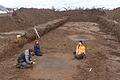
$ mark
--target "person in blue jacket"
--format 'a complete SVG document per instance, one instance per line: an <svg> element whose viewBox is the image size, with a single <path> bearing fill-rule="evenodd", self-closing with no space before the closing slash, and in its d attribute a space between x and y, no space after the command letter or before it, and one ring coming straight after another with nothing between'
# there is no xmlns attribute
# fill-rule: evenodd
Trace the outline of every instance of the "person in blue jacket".
<svg viewBox="0 0 120 80"><path fill-rule="evenodd" d="M34 50L32 49L27 49L22 53L21 53L17 60L17 62L16 67L19 68L28 68L32 66L32 64L34 64L36 63L31 60L32 55L34 55Z"/></svg>
<svg viewBox="0 0 120 80"><path fill-rule="evenodd" d="M40 47L39 42L39 40L35 40L34 51L35 55L38 56L42 56Z"/></svg>

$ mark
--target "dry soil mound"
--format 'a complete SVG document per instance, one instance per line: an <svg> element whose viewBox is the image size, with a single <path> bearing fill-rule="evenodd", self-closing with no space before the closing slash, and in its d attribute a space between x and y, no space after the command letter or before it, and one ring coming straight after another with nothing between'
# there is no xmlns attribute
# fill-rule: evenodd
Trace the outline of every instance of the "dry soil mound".
<svg viewBox="0 0 120 80"><path fill-rule="evenodd" d="M0 32L4 32L14 30L21 30L32 27L35 25L41 24L51 20L57 19L59 17L57 13L55 11L48 9L37 9L31 8L29 9L23 8L19 9L17 11L13 12L12 16L7 16L9 15L4 16L0 16Z"/></svg>

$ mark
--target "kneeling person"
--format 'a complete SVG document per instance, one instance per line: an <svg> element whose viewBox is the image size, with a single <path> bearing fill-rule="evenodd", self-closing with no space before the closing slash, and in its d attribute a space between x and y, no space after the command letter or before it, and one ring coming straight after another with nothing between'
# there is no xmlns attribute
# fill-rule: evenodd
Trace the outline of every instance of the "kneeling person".
<svg viewBox="0 0 120 80"><path fill-rule="evenodd" d="M34 51L35 55L38 56L42 56L40 48L39 40L35 40Z"/></svg>
<svg viewBox="0 0 120 80"><path fill-rule="evenodd" d="M85 46L84 46L82 41L79 41L79 43L76 48L76 52L74 53L75 57L75 58L80 59L86 58L85 53Z"/></svg>
<svg viewBox="0 0 120 80"><path fill-rule="evenodd" d="M36 63L31 60L31 56L34 55L34 51L32 49L28 49L26 50L19 56L17 60L17 64L16 67L19 68L28 68L32 66L32 64L34 64Z"/></svg>

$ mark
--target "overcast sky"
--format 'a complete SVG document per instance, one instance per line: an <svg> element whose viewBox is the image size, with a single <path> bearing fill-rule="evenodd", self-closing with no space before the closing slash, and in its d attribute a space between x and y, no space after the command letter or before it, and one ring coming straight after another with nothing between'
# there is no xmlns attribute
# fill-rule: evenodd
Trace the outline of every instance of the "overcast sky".
<svg viewBox="0 0 120 80"><path fill-rule="evenodd" d="M113 8L120 7L120 0L0 0L0 5L2 5L6 7L20 7L18 8L23 7L28 7L30 8L32 7L36 8L34 7L41 8L51 8L53 6L56 8L69 7L73 8L78 7L90 8L94 7L98 7Z"/></svg>

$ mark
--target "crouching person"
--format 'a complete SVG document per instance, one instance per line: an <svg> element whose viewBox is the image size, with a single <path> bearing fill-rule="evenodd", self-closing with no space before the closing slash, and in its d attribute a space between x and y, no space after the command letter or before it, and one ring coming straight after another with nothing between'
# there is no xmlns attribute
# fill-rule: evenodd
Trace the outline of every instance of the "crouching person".
<svg viewBox="0 0 120 80"><path fill-rule="evenodd" d="M73 53L75 58L78 59L82 59L86 58L85 53L85 47L82 41L79 41L79 43L76 48L76 52Z"/></svg>
<svg viewBox="0 0 120 80"><path fill-rule="evenodd" d="M31 64L35 64L36 63L31 60L32 55L34 55L34 51L32 49L28 49L26 50L18 57L16 67L19 68L23 68L21 69L27 68L29 68L33 65Z"/></svg>

